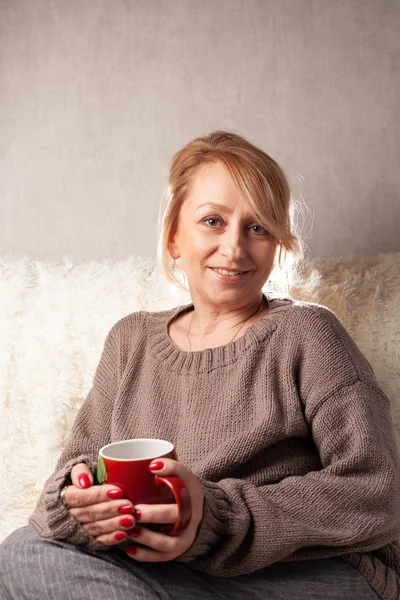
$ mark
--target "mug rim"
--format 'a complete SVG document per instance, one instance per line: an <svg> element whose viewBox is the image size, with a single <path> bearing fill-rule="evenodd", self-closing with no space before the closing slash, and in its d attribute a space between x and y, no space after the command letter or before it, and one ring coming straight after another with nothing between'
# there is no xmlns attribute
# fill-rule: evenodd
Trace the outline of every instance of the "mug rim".
<svg viewBox="0 0 400 600"><path fill-rule="evenodd" d="M174 450L174 444L167 440L155 438L131 438L133 439L122 440L115 442L111 442L107 444L100 448L99 452L99 456L104 459L121 462L131 462L136 461L136 462L148 460L152 460L156 458L162 457ZM162 442L170 447L162 453L157 453L152 456L145 456L138 458L120 458L112 457L108 455L104 454L104 451L111 446L116 446L128 443L130 442Z"/></svg>

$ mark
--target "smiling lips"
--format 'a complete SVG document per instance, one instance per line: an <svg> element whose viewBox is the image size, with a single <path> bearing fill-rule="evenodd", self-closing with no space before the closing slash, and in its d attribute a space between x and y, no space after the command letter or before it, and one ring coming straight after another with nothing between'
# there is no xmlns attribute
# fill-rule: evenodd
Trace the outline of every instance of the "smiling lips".
<svg viewBox="0 0 400 600"><path fill-rule="evenodd" d="M221 275L232 276L236 276L241 275L247 272L248 271L229 270L220 268L216 268L210 267L212 270Z"/></svg>

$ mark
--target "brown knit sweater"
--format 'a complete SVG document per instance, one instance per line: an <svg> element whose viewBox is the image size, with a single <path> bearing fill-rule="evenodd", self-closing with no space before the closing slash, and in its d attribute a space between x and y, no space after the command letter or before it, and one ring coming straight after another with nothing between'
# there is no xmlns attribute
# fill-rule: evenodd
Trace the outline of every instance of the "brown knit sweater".
<svg viewBox="0 0 400 600"><path fill-rule="evenodd" d="M193 568L222 577L250 573L278 561L293 561L340 556L358 570L383 599L398 600L400 589L400 462L388 400L377 384L372 369L333 313L324 307L281 299L269 300L269 313L247 329L242 337L222 347L193 352L182 351L167 337L167 325L181 309L154 313L134 313L118 321L108 334L92 387L76 419L66 447L44 489L30 522L42 536L62 539L100 549L106 549L85 532L58 500L73 465L85 461L94 472L99 448L112 441L140 437L166 438L175 444L179 459L196 474L205 493L204 517L193 546L177 560L190 562Z"/></svg>

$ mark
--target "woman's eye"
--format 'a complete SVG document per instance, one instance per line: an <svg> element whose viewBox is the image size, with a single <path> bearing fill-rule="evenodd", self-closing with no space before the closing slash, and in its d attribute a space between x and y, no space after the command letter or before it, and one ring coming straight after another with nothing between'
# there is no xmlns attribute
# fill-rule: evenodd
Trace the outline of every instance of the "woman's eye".
<svg viewBox="0 0 400 600"><path fill-rule="evenodd" d="M263 234L265 235L269 233L267 231L263 226L255 224L253 225L251 225L249 229L253 232L257 234Z"/></svg>
<svg viewBox="0 0 400 600"><path fill-rule="evenodd" d="M221 224L221 222L219 219L215 218L207 218L203 220L203 222L212 227L214 227Z"/></svg>

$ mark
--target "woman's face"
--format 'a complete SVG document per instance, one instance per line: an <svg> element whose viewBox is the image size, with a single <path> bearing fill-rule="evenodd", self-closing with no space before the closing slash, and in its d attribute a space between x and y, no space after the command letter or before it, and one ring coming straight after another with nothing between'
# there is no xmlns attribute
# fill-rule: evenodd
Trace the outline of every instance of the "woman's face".
<svg viewBox="0 0 400 600"><path fill-rule="evenodd" d="M218 163L201 166L194 177L191 189L180 210L177 230L171 241L170 250L172 258L181 258L182 267L187 277L192 298L195 304L201 302L217 307L229 305L231 309L243 307L258 299L262 288L272 270L276 247L276 242L256 220L244 203L238 190L226 169Z"/></svg>

